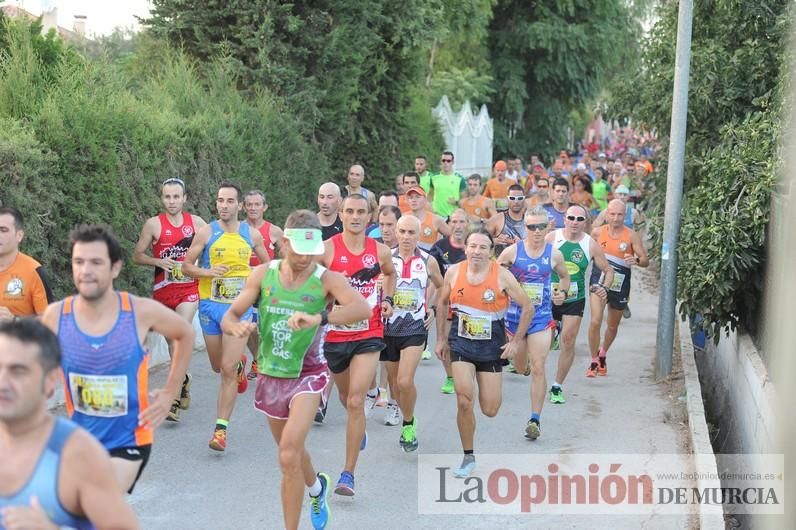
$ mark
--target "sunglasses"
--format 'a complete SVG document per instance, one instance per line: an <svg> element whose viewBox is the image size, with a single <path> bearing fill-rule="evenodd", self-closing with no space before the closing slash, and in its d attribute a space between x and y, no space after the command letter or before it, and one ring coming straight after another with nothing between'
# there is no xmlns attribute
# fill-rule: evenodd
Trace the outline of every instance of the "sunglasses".
<svg viewBox="0 0 796 530"><path fill-rule="evenodd" d="M506 198L510 201L523 201L525 198L525 196L509 196Z"/></svg>
<svg viewBox="0 0 796 530"><path fill-rule="evenodd" d="M453 159L441 159L441 162L444 163L452 163L453 161Z"/></svg>
<svg viewBox="0 0 796 530"><path fill-rule="evenodd" d="M526 224L526 226L527 230L532 232L535 231L543 231L548 228L548 223L540 223L538 224Z"/></svg>
<svg viewBox="0 0 796 530"><path fill-rule="evenodd" d="M586 220L587 219L583 216L577 216L570 215L566 216L566 219L570 221L575 221L582 222Z"/></svg>
<svg viewBox="0 0 796 530"><path fill-rule="evenodd" d="M547 189L550 187L547 185L537 185L537 188L540 189Z"/></svg>

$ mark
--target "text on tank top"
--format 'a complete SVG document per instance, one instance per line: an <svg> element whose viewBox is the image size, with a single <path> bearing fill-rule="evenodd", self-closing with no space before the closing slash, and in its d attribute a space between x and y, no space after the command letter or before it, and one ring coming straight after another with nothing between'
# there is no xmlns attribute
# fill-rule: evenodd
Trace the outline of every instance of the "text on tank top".
<svg viewBox="0 0 796 530"><path fill-rule="evenodd" d="M251 270L250 261L253 245L250 234L250 226L244 222L239 222L238 232L225 232L217 221L212 221L210 225L211 235L205 247L200 261L202 267L208 269L218 265L226 266L227 270L222 277L204 277L199 279L199 295L201 300L208 300L220 303L231 304L241 291Z"/></svg>
<svg viewBox="0 0 796 530"><path fill-rule="evenodd" d="M598 235L597 242L600 246L605 254L607 260L614 270L614 275L612 283L608 288L611 291L621 291L626 279L630 278L631 269L625 261L625 254L633 255L635 252L632 241L633 231L624 225L617 239L610 236L610 227L603 224Z"/></svg>
<svg viewBox="0 0 796 530"><path fill-rule="evenodd" d="M132 300L128 292L118 292L119 304L119 314L116 322L110 331L101 337L88 336L78 327L74 312L74 297L67 297L62 304L58 330L58 338L62 351L61 366L65 387L66 409L72 421L87 430L108 449L152 444L153 431L138 425L138 414L148 407L148 368L150 355L144 349L139 340Z"/></svg>
<svg viewBox="0 0 796 530"><path fill-rule="evenodd" d="M192 215L186 212L182 212L183 224L179 226L172 225L166 213L161 213L158 217L160 224L160 233L152 248L153 257L158 259L167 258L173 259L179 263L169 272L159 267L155 267L154 274L154 291L172 284L196 284L196 279L183 275L181 265L195 235L195 230Z"/></svg>
<svg viewBox="0 0 796 530"><path fill-rule="evenodd" d="M361 254L352 254L346 246L341 233L331 238L334 250L334 258L329 269L344 275L351 286L365 298L371 308L371 315L368 319L348 325L336 326L330 324L325 341L331 342L344 342L383 337L383 325L381 317L381 309L377 281L381 271L378 255L378 245L376 241L370 238L365 238L365 247ZM339 305L335 303L331 311L338 309Z"/></svg>
<svg viewBox="0 0 796 530"><path fill-rule="evenodd" d="M540 323L552 320L551 282L553 272L552 263L552 245L546 244L540 256L534 258L528 254L524 243L517 243L517 254L510 270L528 296L534 307L533 323ZM506 321L515 326L518 324L522 308L512 301L507 314Z"/></svg>
<svg viewBox="0 0 796 530"><path fill-rule="evenodd" d="M570 242L565 238L563 229L557 229L554 233L554 248L561 251L564 258L564 263L570 275L570 287L565 302L568 303L580 300L585 298L585 272L588 267L591 258L590 253L590 243L593 239L587 234L583 234L581 240L577 242ZM558 289L560 278L554 271L552 277L553 288Z"/></svg>
<svg viewBox="0 0 796 530"><path fill-rule="evenodd" d="M504 320L509 303L508 296L500 289L498 281L499 266L493 259L489 264L489 269L485 280L477 285L470 284L467 279L468 265L467 261L462 261L450 295L450 305L457 323L456 335L461 338L471 340L490 340L492 336L492 324Z"/></svg>
<svg viewBox="0 0 796 530"><path fill-rule="evenodd" d="M405 262L396 248L392 253L392 261L397 273L396 288L395 286L393 312L385 328L385 335L392 336L404 336L419 335L425 333L424 321L426 316L426 291L428 284L428 264L429 254L419 249Z"/></svg>

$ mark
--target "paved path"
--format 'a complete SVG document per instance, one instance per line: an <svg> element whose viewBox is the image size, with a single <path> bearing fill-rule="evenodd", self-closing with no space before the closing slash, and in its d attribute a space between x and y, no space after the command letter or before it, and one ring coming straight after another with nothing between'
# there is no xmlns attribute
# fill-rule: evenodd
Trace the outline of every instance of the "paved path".
<svg viewBox="0 0 796 530"><path fill-rule="evenodd" d="M522 438L529 407L529 379L505 373L503 405L497 417L490 419L477 413L476 453L628 453L641 454L683 453L682 436L668 420L672 406L652 379L658 298L635 285L632 300L633 317L623 322L618 338L609 355L609 377L590 379L583 377L588 360L585 321L579 337L575 362L565 388L568 401L565 405L546 404L542 416L543 437L533 443ZM131 501L145 529L282 529L278 465L275 446L263 415L253 409L252 387L239 400L230 425L227 452L221 455L207 449L215 417L217 376L210 371L206 356L197 353L192 362L194 403L179 425L167 424L158 431L150 463ZM399 427L383 426L383 409L377 409L368 425L369 444L358 463L356 499L352 501L331 495L331 528L559 528L666 529L690 527L687 517L665 516L556 516L548 515L498 516L418 515L416 454L406 454L398 448ZM455 419L455 397L439 393L443 373L437 359L422 362L417 375L419 390L419 453L461 454ZM343 465L344 414L335 392L325 424L312 429L307 443L316 467L329 473L335 482ZM548 377L554 375L558 354L553 352L548 361ZM165 369L153 374L153 385L163 384ZM303 513L302 528L310 528L306 508ZM688 455L683 455L683 468L690 467Z"/></svg>

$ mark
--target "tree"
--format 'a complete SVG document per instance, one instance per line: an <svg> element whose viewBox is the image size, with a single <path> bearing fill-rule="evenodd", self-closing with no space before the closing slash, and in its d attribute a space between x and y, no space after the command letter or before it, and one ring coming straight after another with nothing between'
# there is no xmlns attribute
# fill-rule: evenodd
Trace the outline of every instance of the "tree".
<svg viewBox="0 0 796 530"><path fill-rule="evenodd" d="M537 152L551 154L566 145L566 131L570 111L583 105L598 92L606 80L607 75L621 64L623 68L632 68L639 27L625 1L619 0L498 0L487 37L493 76L496 81L495 95L490 111L495 120L495 147L498 154Z"/></svg>

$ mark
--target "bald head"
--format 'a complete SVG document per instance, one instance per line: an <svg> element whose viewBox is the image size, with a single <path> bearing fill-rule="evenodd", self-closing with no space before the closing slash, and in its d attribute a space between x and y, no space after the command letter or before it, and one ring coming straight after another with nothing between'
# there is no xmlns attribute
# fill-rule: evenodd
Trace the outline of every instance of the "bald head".
<svg viewBox="0 0 796 530"><path fill-rule="evenodd" d="M396 237L399 247L403 253L411 253L415 251L418 242L421 234L421 224L418 218L412 215L403 215L398 221L396 225Z"/></svg>
<svg viewBox="0 0 796 530"><path fill-rule="evenodd" d="M421 229L421 224L419 219L413 215L405 215L400 218L397 223L397 227L400 229L413 230L419 233Z"/></svg>
<svg viewBox="0 0 796 530"><path fill-rule="evenodd" d="M341 198L341 192L340 188L336 183L330 182L326 182L320 186L319 190L319 194L336 196L337 198Z"/></svg>
<svg viewBox="0 0 796 530"><path fill-rule="evenodd" d="M626 212L626 204L620 199L614 199L609 202L608 207L609 212L615 211L616 212L620 212L623 216Z"/></svg>
<svg viewBox="0 0 796 530"><path fill-rule="evenodd" d="M612 228L617 229L623 226L626 214L626 204L620 199L614 199L609 202L606 212L606 221Z"/></svg>
<svg viewBox="0 0 796 530"><path fill-rule="evenodd" d="M349 186L350 186L356 189L360 186L364 178L364 169L361 165L355 164L350 167L348 173L347 177Z"/></svg>
<svg viewBox="0 0 796 530"><path fill-rule="evenodd" d="M341 194L339 186L336 183L328 182L321 185L319 189L317 201L320 214L328 219L336 216L338 212L341 201Z"/></svg>

